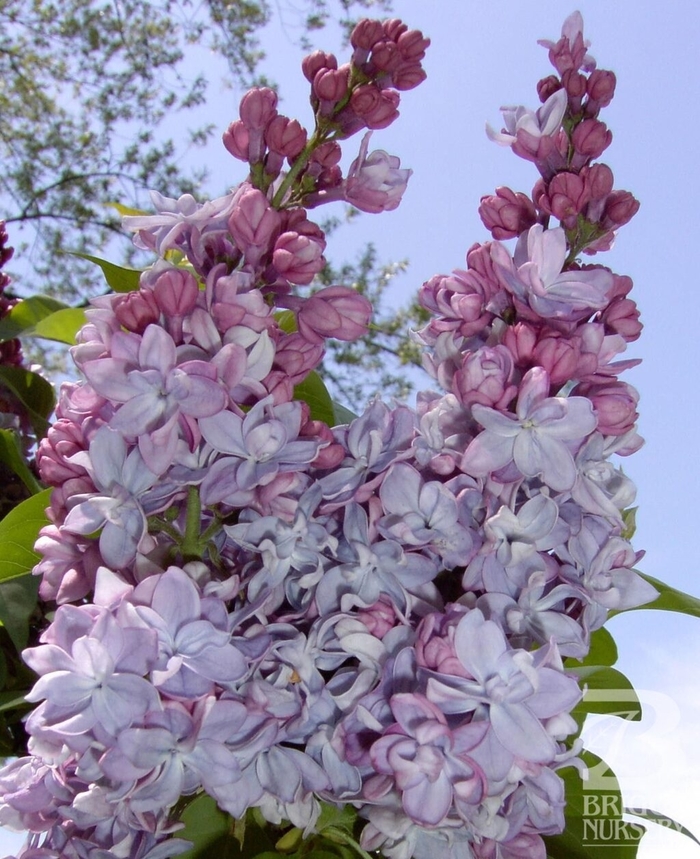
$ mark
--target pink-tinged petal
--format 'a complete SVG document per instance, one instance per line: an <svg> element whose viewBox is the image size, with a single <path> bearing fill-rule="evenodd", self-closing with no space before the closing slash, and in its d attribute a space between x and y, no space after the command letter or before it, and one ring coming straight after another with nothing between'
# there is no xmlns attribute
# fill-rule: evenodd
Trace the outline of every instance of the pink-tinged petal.
<svg viewBox="0 0 700 859"><path fill-rule="evenodd" d="M455 633L455 651L462 664L473 677L483 684L494 674L497 660L507 649L507 644L503 633L495 622L486 620L478 609L473 609L460 620Z"/></svg>
<svg viewBox="0 0 700 859"><path fill-rule="evenodd" d="M142 369L151 369L156 370L165 377L176 364L176 346L171 336L159 325L151 324L145 330L139 350L139 362Z"/></svg>
<svg viewBox="0 0 700 859"><path fill-rule="evenodd" d="M482 701L486 701L482 686L475 681L461 680L458 688L443 683L434 677L428 677L426 694L430 701L436 704L445 715L470 712L476 709Z"/></svg>
<svg viewBox="0 0 700 859"><path fill-rule="evenodd" d="M143 462L147 468L154 476L163 474L171 465L176 454L179 438L179 426L178 415L174 414L163 426L151 432L140 435L138 441L138 449L141 455Z"/></svg>
<svg viewBox="0 0 700 859"><path fill-rule="evenodd" d="M243 438L242 432L243 420L236 415L229 411L223 411L211 416L200 419L199 424L200 431L207 442L218 451L243 457L247 456L246 444Z"/></svg>
<svg viewBox="0 0 700 859"><path fill-rule="evenodd" d="M106 524L100 536L99 543L100 552L104 561L108 566L118 569L126 567L135 557L139 541L145 528L145 521L139 526L140 534L128 533L123 525Z"/></svg>
<svg viewBox="0 0 700 859"><path fill-rule="evenodd" d="M90 496L76 496L74 500L84 499L69 511L63 524L62 528L70 533L86 535L93 533L103 526L111 511L118 503L115 499L105 496L94 495Z"/></svg>
<svg viewBox="0 0 700 859"><path fill-rule="evenodd" d="M436 826L446 817L452 807L452 787L446 773L442 773L433 783L426 778L421 780L419 784L404 791L402 797L402 806L411 819L424 826Z"/></svg>
<svg viewBox="0 0 700 859"><path fill-rule="evenodd" d="M176 401L183 413L196 418L208 417L224 410L228 402L228 396L219 383L199 375L187 374L179 368L173 371L167 381L167 391Z"/></svg>
<svg viewBox="0 0 700 859"><path fill-rule="evenodd" d="M520 430L518 421L492 408L476 403L472 405L472 415L486 430L497 435L511 438L516 436Z"/></svg>
<svg viewBox="0 0 700 859"><path fill-rule="evenodd" d="M566 415L565 419L553 421L546 426L545 430L549 436L564 441L581 439L593 432L597 425L597 419L591 401L586 397L575 397L565 398L566 410Z"/></svg>
<svg viewBox="0 0 700 859"><path fill-rule="evenodd" d="M497 435L485 430L471 442L464 453L459 468L464 472L476 477L484 477L504 466L513 460L514 438Z"/></svg>
<svg viewBox="0 0 700 859"><path fill-rule="evenodd" d="M156 427L168 413L168 402L158 389L152 389L136 396L120 407L110 422L110 427L132 439Z"/></svg>
<svg viewBox="0 0 700 859"><path fill-rule="evenodd" d="M538 669L538 679L539 683L537 691L534 695L530 696L527 702L528 709L539 719L546 719L564 712L569 713L581 699L582 692L576 680L567 676L559 671L545 666Z"/></svg>
<svg viewBox="0 0 700 859"><path fill-rule="evenodd" d="M62 648L52 644L45 644L22 651L22 657L25 663L36 673L41 675L57 671L65 671L70 672L75 671L75 663L71 656Z"/></svg>
<svg viewBox="0 0 700 859"><path fill-rule="evenodd" d="M208 647L195 657L186 659L187 665L200 676L219 684L232 683L242 678L248 669L247 662L241 653L231 645L223 647Z"/></svg>
<svg viewBox="0 0 700 859"><path fill-rule="evenodd" d="M526 373L521 382L516 412L520 420L525 420L539 403L548 396L550 384L549 376L545 369L541 367L534 367Z"/></svg>
<svg viewBox="0 0 700 859"><path fill-rule="evenodd" d="M506 749L524 760L540 763L550 763L558 752L554 741L537 718L526 706L516 703L503 702L499 704L492 704L490 708L490 721L496 736Z"/></svg>
<svg viewBox="0 0 700 859"><path fill-rule="evenodd" d="M574 485L577 475L577 471L573 457L564 444L556 438L552 438L544 432L532 431L524 431L516 440L514 447L513 456L516 466L526 477L534 477L540 475L545 483L552 488L558 491L570 490Z"/></svg>
<svg viewBox="0 0 700 859"><path fill-rule="evenodd" d="M25 696L28 701L34 702L46 698L54 705L62 708L81 709L88 706L90 697L97 684L94 678L75 674L74 671L56 671L39 678L30 692Z"/></svg>
<svg viewBox="0 0 700 859"><path fill-rule="evenodd" d="M445 717L438 707L422 695L411 693L402 693L391 696L390 705L395 718L405 733L415 737L417 728L426 720L434 721L446 726Z"/></svg>
<svg viewBox="0 0 700 859"><path fill-rule="evenodd" d="M127 375L128 365L126 361L113 358L102 358L91 361L85 362L81 368L91 386L101 395L113 401L122 403L126 402L138 392L134 387Z"/></svg>
<svg viewBox="0 0 700 859"><path fill-rule="evenodd" d="M110 678L109 683L95 690L92 696L92 708L97 720L107 732L114 736L142 717L147 710L158 706L158 696L154 687L143 678L128 674L118 674Z"/></svg>
<svg viewBox="0 0 700 859"><path fill-rule="evenodd" d="M177 567L170 567L159 579L154 591L151 606L164 620L173 634L187 623L199 619L201 612L201 603L199 591L187 574Z"/></svg>

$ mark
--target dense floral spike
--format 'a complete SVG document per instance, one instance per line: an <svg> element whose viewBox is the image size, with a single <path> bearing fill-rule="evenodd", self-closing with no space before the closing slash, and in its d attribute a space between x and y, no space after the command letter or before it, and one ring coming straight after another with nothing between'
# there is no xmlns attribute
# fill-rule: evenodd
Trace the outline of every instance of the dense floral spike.
<svg viewBox="0 0 700 859"><path fill-rule="evenodd" d="M351 341L366 332L372 311L366 299L344 284L313 289L324 262L325 237L306 209L337 199L373 213L397 207L411 173L383 150L368 153L369 132L344 178L339 140L395 120L400 93L420 83L427 40L398 21L361 21L352 32L350 64L318 51L302 62L316 119L312 132L277 112L276 94L264 87L250 91L223 139L227 150L250 166L248 178L224 197L207 203L152 195L158 214L125 218L139 245L159 255L134 293L96 299L72 355L86 380L64 387L54 427L39 448L39 467L53 490L49 525L37 543L42 596L60 603L52 623L24 658L40 677L28 699L39 704L26 721L32 755L0 771L0 823L32 832L23 856L112 856L159 859L182 852L173 811L180 798L206 792L233 818L255 806L265 818L313 831L322 801L352 805L365 820L361 846L392 859L510 859L545 856L543 836L563 830L564 784L557 772L579 753L571 711L583 694L562 657L583 658L609 611L644 604L656 593L632 568L638 557L627 540L624 512L634 502L634 486L611 459L637 450L637 391L617 377L636 361L616 359L642 331L627 279L599 265L581 265L579 255L604 251L638 207L630 193L614 190L611 169L594 162L611 140L598 114L614 95L614 75L594 68L578 13L566 20L560 41L545 43L558 73L540 82L541 109L505 108L505 131L488 134L535 164L541 174L531 197L504 187L481 199L480 215L495 240L469 248L466 270L434 277L423 286L425 365L445 391L421 393L416 409L374 400L360 417L333 429L319 419L320 382L313 376L329 336Z"/></svg>

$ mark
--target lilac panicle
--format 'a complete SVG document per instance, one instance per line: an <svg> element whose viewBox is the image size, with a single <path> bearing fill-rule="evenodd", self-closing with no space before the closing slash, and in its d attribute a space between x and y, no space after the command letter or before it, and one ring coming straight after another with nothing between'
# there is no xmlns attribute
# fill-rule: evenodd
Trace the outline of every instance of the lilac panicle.
<svg viewBox="0 0 700 859"><path fill-rule="evenodd" d="M411 172L383 150L369 151L370 132L344 176L341 141L360 131L383 128L397 118L401 93L421 83L427 38L398 20L360 22L352 32L349 64L319 50L303 61L315 123L308 128L278 113L277 95L264 86L250 91L224 135L224 145L250 172L229 194L210 202L152 194L156 214L127 216L136 244L157 256L133 293L95 299L72 354L84 380L62 388L55 424L38 450L41 477L52 487L48 524L37 541L41 597L60 604L40 640L23 655L39 678L28 695L30 755L0 770L0 823L31 831L23 856L167 858L187 848L176 836L180 800L206 793L230 816L241 819L251 807L273 824L286 819L310 835L320 818L322 801L351 806L364 821L361 846L394 859L545 859L544 836L563 831L566 795L559 769L576 762L578 726L571 713L583 694L569 661L584 659L607 614L650 602L657 592L633 569L640 556L629 543L629 511L636 489L612 458L638 450L636 391L618 376L637 361L620 356L642 331L629 280L600 265L581 265L581 253L603 253L639 206L597 159L612 138L599 113L614 95L615 76L594 66L577 12L566 20L559 41L545 43L557 73L539 81L540 109L503 108L505 129L488 135L534 164L540 175L531 195L502 187L481 201L480 214L493 239L469 248L464 269L429 279L419 296L430 320L414 338L425 347L424 365L443 390L421 392L416 408L373 400L359 417L334 428L319 419L315 377L329 337L352 342L368 333L372 308L350 285L321 283L327 238L306 210L340 199L368 213L392 210L401 202Z"/></svg>

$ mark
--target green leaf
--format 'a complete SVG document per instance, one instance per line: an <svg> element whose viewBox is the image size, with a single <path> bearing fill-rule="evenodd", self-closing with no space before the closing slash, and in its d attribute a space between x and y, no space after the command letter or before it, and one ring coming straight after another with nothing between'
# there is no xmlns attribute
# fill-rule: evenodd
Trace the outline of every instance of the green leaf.
<svg viewBox="0 0 700 859"><path fill-rule="evenodd" d="M232 830L234 822L230 815L220 810L216 804L215 800L206 794L202 794L187 806L181 817L181 821L185 824L185 828L177 833L178 837L193 842L193 847L182 855L183 859L193 859L207 850L219 839L229 835L233 836ZM238 844L233 837L231 839L238 850Z"/></svg>
<svg viewBox="0 0 700 859"><path fill-rule="evenodd" d="M320 420L333 427L335 421L335 415L332 401L324 383L318 373L312 371L301 383L294 388L294 399L304 401L309 405L311 418L315 420Z"/></svg>
<svg viewBox="0 0 700 859"><path fill-rule="evenodd" d="M587 687L583 699L574 710L575 717L581 714L590 713L616 715L629 721L641 721L642 709L636 691L627 677L615 668L603 665L585 665L578 668L567 666L566 670L577 675L581 685Z"/></svg>
<svg viewBox="0 0 700 859"><path fill-rule="evenodd" d="M52 385L39 374L20 367L0 366L0 388L5 387L22 405L27 413L35 433L39 437L43 437L49 427L48 418L55 406L55 397Z"/></svg>
<svg viewBox="0 0 700 859"><path fill-rule="evenodd" d="M624 528L621 535L626 540L631 541L636 531L636 515L639 507L633 507L627 509L622 512L622 516L624 524Z"/></svg>
<svg viewBox="0 0 700 859"><path fill-rule="evenodd" d="M39 582L39 578L34 576L25 576L21 578L17 578L0 582L0 619L18 652L27 646L29 635L29 620L36 607Z"/></svg>
<svg viewBox="0 0 700 859"><path fill-rule="evenodd" d="M10 340L23 335L26 331L31 330L44 319L58 311L67 308L66 304L48 296L39 295L20 300L0 322L0 341Z"/></svg>
<svg viewBox="0 0 700 859"><path fill-rule="evenodd" d="M19 477L32 494L40 492L43 488L30 469L23 453L19 435L16 431L8 429L0 429L0 461L7 465L11 471Z"/></svg>
<svg viewBox="0 0 700 859"><path fill-rule="evenodd" d="M341 404L334 400L332 402L334 414L334 425L336 426L349 424L358 417L355 413Z"/></svg>
<svg viewBox="0 0 700 859"><path fill-rule="evenodd" d="M566 808L566 827L561 835L544 837L549 859L598 859L602 855L607 859L635 859L640 841L645 829L642 825L623 820L622 814L624 810L618 781L606 763L590 752L585 751L580 754L588 769L583 779L575 767L564 768L558 772L565 782Z"/></svg>
<svg viewBox="0 0 700 859"><path fill-rule="evenodd" d="M141 271L139 270L122 267L110 262L88 254L72 251L70 255L78 257L94 263L101 268L108 285L113 291L123 293L137 290L139 286Z"/></svg>
<svg viewBox="0 0 700 859"><path fill-rule="evenodd" d="M122 216L139 216L148 215L149 213L145 211L131 207L126 206L117 202L113 202L108 204L117 211Z"/></svg>
<svg viewBox="0 0 700 859"><path fill-rule="evenodd" d="M675 589L661 581L656 579L637 570L636 572L659 591L659 596L652 602L625 611L646 610L661 610L677 612L693 616L700 617L700 599Z"/></svg>
<svg viewBox="0 0 700 859"><path fill-rule="evenodd" d="M16 709L23 708L29 708L33 705L27 702L24 696L29 693L30 689L26 689L25 693L19 693L14 690L0 692L0 712L5 712Z"/></svg>
<svg viewBox="0 0 700 859"><path fill-rule="evenodd" d="M574 659L572 656L565 661L566 668L584 665L607 666L614 665L618 657L618 653L616 644L612 635L605 627L601 628L593 632L590 637L590 648L585 657L581 660Z"/></svg>
<svg viewBox="0 0 700 859"><path fill-rule="evenodd" d="M39 559L39 555L33 549L40 529L50 523L44 511L50 502L51 489L46 489L21 503L6 515L0 522L0 580L8 580L29 575Z"/></svg>
<svg viewBox="0 0 700 859"><path fill-rule="evenodd" d="M86 323L85 309L78 307L68 307L56 311L38 322L33 328L23 334L24 337L41 338L72 345L75 343L76 334Z"/></svg>
<svg viewBox="0 0 700 859"><path fill-rule="evenodd" d="M655 823L673 831L679 832L689 838L696 843L700 845L700 840L684 826L674 819L655 811L649 809L625 808L625 812L630 815Z"/></svg>
<svg viewBox="0 0 700 859"><path fill-rule="evenodd" d="M297 331L296 316L291 310L286 310L275 313L275 319L283 332L287 333L293 333Z"/></svg>

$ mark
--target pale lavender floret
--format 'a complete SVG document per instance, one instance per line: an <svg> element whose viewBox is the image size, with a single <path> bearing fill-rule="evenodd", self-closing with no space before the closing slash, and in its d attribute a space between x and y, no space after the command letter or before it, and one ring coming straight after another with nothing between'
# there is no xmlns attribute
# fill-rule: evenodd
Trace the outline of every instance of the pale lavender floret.
<svg viewBox="0 0 700 859"><path fill-rule="evenodd" d="M587 512L607 517L616 522L621 522L621 512L633 505L636 495L636 486L621 470L614 467L607 459L614 450L619 437L615 437L611 444L606 444L606 439L597 431L587 440L578 453L575 459L579 477L571 490L571 497Z"/></svg>
<svg viewBox="0 0 700 859"><path fill-rule="evenodd" d="M415 433L415 415L409 408L400 406L391 409L377 398L367 407L364 413L347 427L342 427L335 430L336 439L347 449L348 454L339 466L320 480L324 496L338 506L354 497L359 501L370 496L374 488L383 479L384 473L394 461L410 457L410 445ZM362 498L355 495L361 487Z"/></svg>
<svg viewBox="0 0 700 859"><path fill-rule="evenodd" d="M568 536L568 529L555 529L559 519L559 508L553 500L544 494L540 494L526 501L516 513L506 506L502 506L496 514L484 521L484 532L489 546L493 547L497 558L505 567L522 564L538 551L549 549L565 540Z"/></svg>
<svg viewBox="0 0 700 859"><path fill-rule="evenodd" d="M486 619L478 609L473 609L459 622L455 634L455 653L472 679L442 674L429 674L427 681L427 697L445 713L483 712L488 719L499 742L511 753L527 761L546 763L553 761L558 753L557 745L543 723L547 719L570 711L580 699L581 693L577 682L549 664L556 655L551 646L534 653L510 648L504 634L496 623Z"/></svg>
<svg viewBox="0 0 700 859"><path fill-rule="evenodd" d="M349 611L354 607L367 607L373 605L383 594L388 596L401 612L407 612L411 603L411 592L433 580L438 571L437 565L430 559L419 554L404 551L400 543L392 539L374 540L370 537L368 517L363 508L351 502L345 509L343 540L338 548L337 559L342 563L329 566L318 584L315 594L316 604L321 615L326 615L334 610Z"/></svg>
<svg viewBox="0 0 700 859"><path fill-rule="evenodd" d="M472 476L486 476L514 462L521 474L527 477L539 476L551 488L559 491L570 490L575 483L577 471L572 453L566 443L580 443L596 428L596 419L590 399L582 397L548 397L549 377L544 368L536 367L527 372L522 382L515 415L505 414L477 404L472 407L473 415L485 429L469 445L462 458L461 469Z"/></svg>
<svg viewBox="0 0 700 859"><path fill-rule="evenodd" d="M494 242L491 247L492 259L509 291L526 304L540 317L575 321L585 318L607 306L614 281L612 273L606 269L572 270L562 271L568 252L565 231L559 228L545 230L540 224L536 224L519 238L513 259L502 243Z"/></svg>
<svg viewBox="0 0 700 859"><path fill-rule="evenodd" d="M544 644L554 639L562 656L582 658L588 653L589 643L586 633L577 619L568 615L565 610L566 603L574 600L579 605L585 595L579 589L567 584L559 584L549 588L545 572L535 571L530 576L526 585L517 596L517 600L503 593L486 593L477 599L477 606L484 614L486 618L498 622L513 645L527 649L531 640Z"/></svg>
<svg viewBox="0 0 700 859"><path fill-rule="evenodd" d="M163 693L183 699L195 699L214 692L215 683L225 687L243 679L248 669L247 659L231 641L225 608L222 602L212 597L202 599L199 590L187 574L179 568L171 567L161 575L150 577L136 587L129 602L133 605L133 615L148 629L154 630L157 636L158 656L151 672L153 684Z"/></svg>
<svg viewBox="0 0 700 859"><path fill-rule="evenodd" d="M262 568L248 581L248 599L255 600L263 588L274 588L282 584L291 570L301 575L294 577L303 589L315 584L322 575L327 563L324 553L327 549L333 554L337 547L337 538L331 535L322 521L313 519L313 515L321 498L321 488L317 483L301 496L292 521L288 522L276 516L261 516L251 511L251 519L232 526L224 526L228 537L237 544L261 555Z"/></svg>
<svg viewBox="0 0 700 859"><path fill-rule="evenodd" d="M377 775L370 778L364 785L363 795L371 801L380 801L392 782L401 793L401 799L404 810L414 822L427 826L439 826L451 811L454 802L458 808L464 805L475 805L480 802L486 787L486 776L468 753L482 741L489 728L487 721L466 723L454 728L449 727L445 716L440 708L421 695L408 693L391 696L390 705L395 721L371 747L369 754Z"/></svg>
<svg viewBox="0 0 700 859"><path fill-rule="evenodd" d="M295 401L274 406L271 397L257 403L243 418L227 410L199 421L199 425L205 439L214 449L224 455L213 462L201 486L202 499L207 505L222 501L236 506L240 495L245 503L249 500L248 493L256 487L270 483L280 473L301 470L316 457L321 444L318 439L299 439L302 416L301 404Z"/></svg>
<svg viewBox="0 0 700 859"><path fill-rule="evenodd" d="M62 527L70 533L88 535L102 529L99 539L100 553L106 565L121 569L132 561L146 532L146 519L142 503L143 496L157 481L157 475L148 469L139 451L135 449L129 451L123 437L118 432L102 426L93 438L88 451L75 454L73 460L87 469L98 492L73 496L68 500L70 508Z"/></svg>
<svg viewBox="0 0 700 859"><path fill-rule="evenodd" d="M141 453L149 468L159 474L165 471L172 461L178 441L178 418L182 415L194 418L208 417L222 411L228 403L227 394L217 380L216 369L209 363L197 360L179 363L175 343L163 328L151 323L146 329L140 341L134 362L124 358L106 357L84 362L82 369L93 388L103 396L120 405L109 425L123 434L127 439L137 439Z"/></svg>
<svg viewBox="0 0 700 859"><path fill-rule="evenodd" d="M401 462L392 466L380 489L379 495L386 515L379 520L378 527L385 536L399 540L405 546L424 547L433 551L441 560L445 569L467 565L475 552L475 536L469 525L469 512L464 505L459 505L455 497L445 485L437 481L426 482L412 466Z"/></svg>
<svg viewBox="0 0 700 859"><path fill-rule="evenodd" d="M380 149L367 154L369 142L372 132L370 131L363 138L358 156L350 166L344 185L344 196L346 201L360 210L372 213L393 210L399 206L413 170L400 168L400 159L391 155Z"/></svg>
<svg viewBox="0 0 700 859"><path fill-rule="evenodd" d="M516 142L518 131L526 132L531 138L551 137L559 131L567 107L568 99L566 90L562 88L551 95L540 108L535 111L530 110L522 106L505 107L501 108L506 128L505 132L496 132L488 123L486 127L488 138L502 146L511 146Z"/></svg>
<svg viewBox="0 0 700 859"><path fill-rule="evenodd" d="M98 617L90 634L77 637L68 652L55 644L46 644L24 651L23 658L41 676L27 696L28 701L46 700L41 709L41 723L66 735L69 743L71 736L83 734L99 726L107 735L114 736L140 718L149 710L160 707L157 691L143 676L156 660L155 635L151 630L120 626L109 613L105 612Z"/></svg>
<svg viewBox="0 0 700 859"><path fill-rule="evenodd" d="M126 229L139 233L138 246L147 249L154 249L160 256L164 256L167 250L177 248L186 243L194 228L201 232L206 227L213 228L217 226L225 227L229 216L233 210L240 193L240 189L225 196L199 204L191 194L186 194L177 199L166 197L156 191L151 191L151 199L158 213L154 215L131 215L123 217L123 224Z"/></svg>

